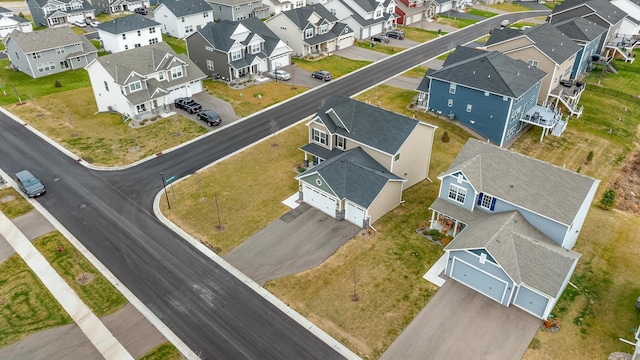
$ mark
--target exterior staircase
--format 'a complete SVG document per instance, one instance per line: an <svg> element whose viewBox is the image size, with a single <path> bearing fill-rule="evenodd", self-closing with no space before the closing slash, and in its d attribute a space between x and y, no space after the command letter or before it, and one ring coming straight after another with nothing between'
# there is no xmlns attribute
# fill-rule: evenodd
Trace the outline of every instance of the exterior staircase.
<svg viewBox="0 0 640 360"><path fill-rule="evenodd" d="M560 119L553 128L551 132L552 135L559 137L566 129L567 125L567 121Z"/></svg>

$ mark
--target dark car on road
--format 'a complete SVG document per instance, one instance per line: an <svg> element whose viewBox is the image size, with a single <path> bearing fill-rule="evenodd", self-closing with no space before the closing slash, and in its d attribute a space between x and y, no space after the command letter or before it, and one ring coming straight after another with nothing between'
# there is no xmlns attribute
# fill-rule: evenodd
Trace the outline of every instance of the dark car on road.
<svg viewBox="0 0 640 360"><path fill-rule="evenodd" d="M27 170L23 170L15 174L15 180L19 187L21 191L31 198L34 198L43 194L46 192L45 188L41 181L33 175Z"/></svg>
<svg viewBox="0 0 640 360"><path fill-rule="evenodd" d="M405 38L405 35L403 31L399 30L391 30L386 33L386 36L390 38L393 38L401 40Z"/></svg>
<svg viewBox="0 0 640 360"><path fill-rule="evenodd" d="M328 81L332 79L332 75L328 71L322 70L318 71L316 71L311 74L312 77L315 78L319 79L323 81Z"/></svg>
<svg viewBox="0 0 640 360"><path fill-rule="evenodd" d="M382 43L386 43L390 42L390 41L389 37L382 35L374 35L371 37L371 41L381 42Z"/></svg>
<svg viewBox="0 0 640 360"><path fill-rule="evenodd" d="M136 13L142 15L147 15L148 13L148 11L144 8L137 8L133 11Z"/></svg>
<svg viewBox="0 0 640 360"><path fill-rule="evenodd" d="M219 114L218 115L215 111L209 110L203 110L197 113L197 115L198 119L205 121L210 126L217 126L221 124L222 120Z"/></svg>
<svg viewBox="0 0 640 360"><path fill-rule="evenodd" d="M181 109L185 111L190 114L194 114L202 110L202 106L199 104L194 100L189 98L184 97L182 98L178 98L174 100L174 105L177 109Z"/></svg>

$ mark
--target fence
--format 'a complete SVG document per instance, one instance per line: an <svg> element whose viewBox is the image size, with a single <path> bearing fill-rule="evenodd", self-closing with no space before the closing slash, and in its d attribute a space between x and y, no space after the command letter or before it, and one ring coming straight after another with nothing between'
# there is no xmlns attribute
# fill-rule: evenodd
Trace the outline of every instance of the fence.
<svg viewBox="0 0 640 360"><path fill-rule="evenodd" d="M609 89L599 86L590 84L586 84L586 90L595 92L614 97L628 101L636 103L640 103L640 97L632 95L615 90Z"/></svg>

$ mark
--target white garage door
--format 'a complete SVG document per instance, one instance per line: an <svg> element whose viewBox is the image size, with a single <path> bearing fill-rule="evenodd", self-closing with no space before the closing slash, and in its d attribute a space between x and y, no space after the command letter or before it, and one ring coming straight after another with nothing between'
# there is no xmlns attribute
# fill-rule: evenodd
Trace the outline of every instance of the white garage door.
<svg viewBox="0 0 640 360"><path fill-rule="evenodd" d="M383 31L383 24L377 24L373 26L372 26L371 30L371 34L373 35L377 34L381 34Z"/></svg>
<svg viewBox="0 0 640 360"><path fill-rule="evenodd" d="M518 290L514 304L522 309L531 313L540 318L543 318L549 300L550 299L536 292L521 285Z"/></svg>
<svg viewBox="0 0 640 360"><path fill-rule="evenodd" d="M363 227L365 214L365 209L351 202L347 202L345 210L345 218L349 221L360 227Z"/></svg>
<svg viewBox="0 0 640 360"><path fill-rule="evenodd" d="M174 100L181 97L188 97L187 87L186 86L182 86L182 87L173 90L166 96L167 100L167 103L173 103Z"/></svg>
<svg viewBox="0 0 640 360"><path fill-rule="evenodd" d="M370 34L369 28L365 27L366 28L362 28L362 38L363 40L367 40L369 38Z"/></svg>
<svg viewBox="0 0 640 360"><path fill-rule="evenodd" d="M492 299L500 303L502 303L507 287L507 283L502 280L491 275L455 257L454 256L452 273L451 277Z"/></svg>
<svg viewBox="0 0 640 360"><path fill-rule="evenodd" d="M318 209L332 217L335 217L336 213L336 199L315 189L305 185L303 187L303 201Z"/></svg>
<svg viewBox="0 0 640 360"><path fill-rule="evenodd" d="M192 83L191 84L191 93L193 94L197 94L202 92L203 90L203 85L201 81L196 81Z"/></svg>

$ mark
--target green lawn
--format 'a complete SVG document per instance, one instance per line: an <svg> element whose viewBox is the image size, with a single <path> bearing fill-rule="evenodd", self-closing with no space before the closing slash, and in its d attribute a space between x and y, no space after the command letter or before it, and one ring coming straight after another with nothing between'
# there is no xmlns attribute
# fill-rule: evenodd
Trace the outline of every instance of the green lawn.
<svg viewBox="0 0 640 360"><path fill-rule="evenodd" d="M431 30L426 30L414 27L399 27L404 32L407 39L418 42L426 42L434 39L438 37L437 31ZM445 35L447 32L441 32L441 35Z"/></svg>
<svg viewBox="0 0 640 360"><path fill-rule="evenodd" d="M424 66L419 66L411 69L402 74L402 76L408 77L419 78L423 78L427 72L428 68Z"/></svg>
<svg viewBox="0 0 640 360"><path fill-rule="evenodd" d="M179 39L168 35L163 34L162 37L164 42L165 41L176 53L181 54L179 53L187 54L186 43L183 39Z"/></svg>
<svg viewBox="0 0 640 360"><path fill-rule="evenodd" d="M330 55L317 60L293 59L296 66L307 71L312 72L318 70L328 70L332 75L334 79L347 74L365 66L371 63L371 61L362 61L349 59L335 55Z"/></svg>
<svg viewBox="0 0 640 360"><path fill-rule="evenodd" d="M525 5L522 5L527 3L504 2L504 3L499 4L495 4L489 5L489 7L497 10L509 12L515 12L533 10Z"/></svg>
<svg viewBox="0 0 640 360"><path fill-rule="evenodd" d="M381 52L386 54L391 55L398 53L406 49L405 48L392 46L378 42L368 41L364 40L360 40L355 42L355 46L373 51Z"/></svg>
<svg viewBox="0 0 640 360"><path fill-rule="evenodd" d="M26 101L33 98L37 98L51 94L66 92L70 90L89 87L90 83L88 73L83 69L68 71L35 79L19 71L14 71L9 67L10 63L8 59L2 59L0 62L0 106L17 103L19 100ZM56 81L62 86L56 88Z"/></svg>
<svg viewBox="0 0 640 360"><path fill-rule="evenodd" d="M474 20L462 18L450 17L443 14L439 14L437 19L437 23L445 25L454 27L459 29L462 28L469 26L478 22L477 20Z"/></svg>
<svg viewBox="0 0 640 360"><path fill-rule="evenodd" d="M488 18L490 18L498 15L499 14L488 11L479 9L471 8L468 12L469 14L483 17Z"/></svg>
<svg viewBox="0 0 640 360"><path fill-rule="evenodd" d="M9 219L13 219L29 212L33 209L32 205L20 194L14 188L10 187L5 187L0 190L0 212L4 213ZM5 201L11 198L13 199L10 201Z"/></svg>
<svg viewBox="0 0 640 360"><path fill-rule="evenodd" d="M177 348L170 343L166 342L153 349L142 357L141 356L140 360L180 360L183 358Z"/></svg>

